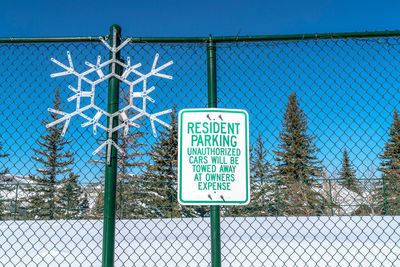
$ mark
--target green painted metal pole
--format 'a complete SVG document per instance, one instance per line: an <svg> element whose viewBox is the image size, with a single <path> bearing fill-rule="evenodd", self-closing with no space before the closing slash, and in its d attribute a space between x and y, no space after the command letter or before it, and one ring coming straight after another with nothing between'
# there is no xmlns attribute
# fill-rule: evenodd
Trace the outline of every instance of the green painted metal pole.
<svg viewBox="0 0 400 267"><path fill-rule="evenodd" d="M216 108L217 106L216 68L216 47L211 35L210 35L207 47L207 62L208 84L208 108ZM211 233L211 249L212 267L221 267L221 252L220 229L220 206L211 206L210 209Z"/></svg>
<svg viewBox="0 0 400 267"><path fill-rule="evenodd" d="M102 267L110 267L114 266L114 253L115 231L116 196L117 165L117 149L112 145L111 150L110 162L106 160L105 179L104 206L103 242ZM107 113L112 113L117 112L119 108L119 81L116 77L109 78L108 89ZM110 47L117 47L120 43L121 28L117 25L113 25L110 29ZM119 66L113 62L109 68L110 73L119 73ZM112 140L117 144L118 137L117 132L112 133ZM118 124L118 119L116 116L111 123L115 128ZM110 51L110 60L115 56ZM120 55L118 52L115 59L119 59ZM107 126L110 123L109 118L107 120ZM108 159L108 148L106 157Z"/></svg>

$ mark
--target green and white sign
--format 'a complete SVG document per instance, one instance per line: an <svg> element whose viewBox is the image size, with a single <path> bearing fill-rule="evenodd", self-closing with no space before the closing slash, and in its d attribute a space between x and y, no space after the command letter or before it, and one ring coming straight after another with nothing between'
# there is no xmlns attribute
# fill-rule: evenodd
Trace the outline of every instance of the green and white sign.
<svg viewBox="0 0 400 267"><path fill-rule="evenodd" d="M248 113L244 110L218 109L184 109L179 112L178 149L178 201L183 205L247 205L250 201L249 158L249 128Z"/></svg>

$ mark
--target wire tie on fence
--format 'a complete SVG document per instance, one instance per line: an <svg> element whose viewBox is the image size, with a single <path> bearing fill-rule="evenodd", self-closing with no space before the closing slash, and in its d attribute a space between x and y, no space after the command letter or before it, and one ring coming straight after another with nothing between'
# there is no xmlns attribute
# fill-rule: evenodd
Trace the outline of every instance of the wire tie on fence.
<svg viewBox="0 0 400 267"><path fill-rule="evenodd" d="M238 41L239 37L239 35L242 29L240 28L237 34L236 35L236 41Z"/></svg>

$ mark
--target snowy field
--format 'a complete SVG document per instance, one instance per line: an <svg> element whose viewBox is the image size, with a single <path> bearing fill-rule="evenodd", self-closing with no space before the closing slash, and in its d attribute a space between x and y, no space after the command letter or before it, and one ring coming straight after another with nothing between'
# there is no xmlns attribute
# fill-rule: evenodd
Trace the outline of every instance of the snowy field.
<svg viewBox="0 0 400 267"><path fill-rule="evenodd" d="M400 266L400 217L385 216L347 217L270 217L248 218L221 218L222 266L393 266ZM102 220L60 221L12 221L0 222L0 261L3 266L101 266ZM116 266L210 266L210 231L208 218L197 218L193 219L131 220L118 221L116 225Z"/></svg>

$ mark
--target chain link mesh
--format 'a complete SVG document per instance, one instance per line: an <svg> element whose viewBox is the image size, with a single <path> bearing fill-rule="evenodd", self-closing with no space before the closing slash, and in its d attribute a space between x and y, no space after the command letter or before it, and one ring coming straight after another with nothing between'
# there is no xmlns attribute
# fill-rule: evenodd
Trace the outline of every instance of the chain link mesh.
<svg viewBox="0 0 400 267"><path fill-rule="evenodd" d="M224 207L221 212L222 266L395 266L400 264L399 208L398 169L396 155L400 157L400 138L400 123L396 125L396 109L399 97L400 73L396 68L400 59L398 37L312 40L217 43L217 69L218 107L246 109L250 118L251 174L252 202L247 206ZM95 63L98 55L108 59L108 49L102 43L37 43L23 44L0 44L1 129L0 174L0 260L4 266L101 266L104 193L104 152L96 156L91 155L106 136L101 130L94 136L91 127L81 127L85 120L72 119L56 160L60 165L52 169L54 175L48 175L46 162L55 155L45 157L48 132L44 124L54 120L46 109L55 106L55 98L66 112L74 111L74 101L68 102L71 92L67 85L76 86L76 79L70 76L50 78L50 74L63 71L49 59L54 58L67 64L67 51L71 52L75 68L81 72L87 69L85 61ZM115 266L209 266L211 261L209 207L179 206L176 196L176 126L169 130L158 126L159 136L154 139L150 124L143 119L141 128L124 137L120 135L119 143L127 155L119 157L116 207ZM175 113L184 108L207 108L207 43L130 43L121 52L122 59L130 56L133 64L142 63L141 70L150 70L156 52L160 55L160 65L172 60L174 64L164 71L174 80L152 78L147 82L156 89L150 95L156 102L147 106L151 112L173 108L175 112L162 118L172 125L177 125ZM305 182L282 180L277 152L282 149L282 135L289 97L294 94L305 117L307 134L315 148L315 164L319 172L312 187ZM106 109L107 81L96 87L96 104ZM318 195L319 206L315 209L314 203L301 198L305 192ZM127 87L121 83L120 108L127 103ZM345 184L345 177L356 177L353 184ZM389 160L384 151L392 151L394 156ZM56 131L51 138L61 138ZM69 159L74 159L68 164L61 164ZM298 193L290 196L290 190Z"/></svg>
<svg viewBox="0 0 400 267"><path fill-rule="evenodd" d="M260 160L257 153L264 147L263 162L266 171L262 176L253 169L252 200L249 206L224 209L226 216L222 220L223 258L226 266L392 266L399 264L398 256L399 248L396 244L399 238L398 232L399 210L389 208L387 213L379 207L378 191L388 203L390 197L378 187L382 180L382 158L388 138L399 96L399 73L396 68L399 55L398 38L385 38L287 41L229 44L220 44L217 49L219 106L225 108L242 108L248 110L250 118L250 142L253 146L253 160ZM281 143L280 134L283 130L284 117L290 93L295 93L299 104L307 119L307 134L313 137L312 141L317 149L316 156L323 171L315 178L318 182L314 188L324 199L323 209L317 209L302 199L290 199L279 179L277 155ZM349 167L353 172L357 187L347 187L343 180L344 152L346 150ZM286 181L286 186L300 195L306 191L304 183L299 190L297 182ZM398 194L396 175L386 176L395 186L390 194ZM396 201L388 205L396 206Z"/></svg>

